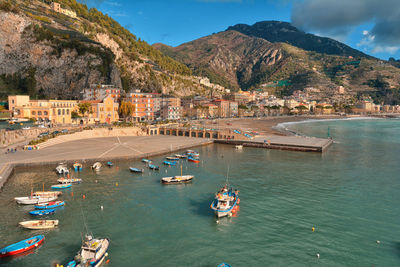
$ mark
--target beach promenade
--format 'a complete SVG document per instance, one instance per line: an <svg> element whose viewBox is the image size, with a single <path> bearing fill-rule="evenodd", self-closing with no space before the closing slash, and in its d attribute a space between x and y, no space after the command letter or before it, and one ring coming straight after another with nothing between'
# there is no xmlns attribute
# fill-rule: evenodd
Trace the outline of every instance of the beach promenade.
<svg viewBox="0 0 400 267"><path fill-rule="evenodd" d="M212 143L210 140L199 138L185 138L173 136L117 136L111 137L91 138L60 143L37 150L25 151L22 150L15 153L4 154L0 154L0 189L11 174L14 167L19 167L40 166L44 165L57 167L55 166L61 162L71 163L77 161L86 164L91 164L97 161L105 162L111 160L125 160L134 159L168 153L169 152Z"/></svg>

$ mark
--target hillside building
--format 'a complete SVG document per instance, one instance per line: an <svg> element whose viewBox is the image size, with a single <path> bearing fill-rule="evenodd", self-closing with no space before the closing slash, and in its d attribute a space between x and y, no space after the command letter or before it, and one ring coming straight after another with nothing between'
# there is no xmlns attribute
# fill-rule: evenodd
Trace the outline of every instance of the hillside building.
<svg viewBox="0 0 400 267"><path fill-rule="evenodd" d="M96 100L103 101L106 97L110 96L115 100L113 101L118 102L120 100L121 96L121 89L113 85L112 85L91 84L89 88L85 88L81 93L82 93L83 100Z"/></svg>
<svg viewBox="0 0 400 267"><path fill-rule="evenodd" d="M71 10L62 8L60 3L54 2L53 1L50 5L50 8L54 11L60 13L61 13L70 17L75 18L77 17L77 13Z"/></svg>

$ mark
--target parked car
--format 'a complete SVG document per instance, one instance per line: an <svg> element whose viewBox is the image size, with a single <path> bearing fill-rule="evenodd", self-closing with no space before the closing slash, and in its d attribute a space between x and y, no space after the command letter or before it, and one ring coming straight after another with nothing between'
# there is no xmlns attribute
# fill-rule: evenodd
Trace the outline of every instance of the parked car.
<svg viewBox="0 0 400 267"><path fill-rule="evenodd" d="M62 132L60 133L68 133L68 129L64 129L60 131Z"/></svg>
<svg viewBox="0 0 400 267"><path fill-rule="evenodd" d="M55 131L50 134L55 135L62 133L59 131Z"/></svg>
<svg viewBox="0 0 400 267"><path fill-rule="evenodd" d="M49 134L49 132L44 132L40 134L39 133L38 137L42 137L50 135Z"/></svg>

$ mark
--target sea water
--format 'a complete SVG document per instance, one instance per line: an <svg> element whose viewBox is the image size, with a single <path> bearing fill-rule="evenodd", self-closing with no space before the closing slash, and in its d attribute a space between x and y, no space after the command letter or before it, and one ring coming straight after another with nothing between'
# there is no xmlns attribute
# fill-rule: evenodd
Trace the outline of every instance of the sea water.
<svg viewBox="0 0 400 267"><path fill-rule="evenodd" d="M47 218L60 220L58 230L34 231L18 228L18 222L32 218L27 214L33 207L16 205L13 197L29 195L32 186L36 190L48 190L58 177L53 169L46 168L18 171L7 183L0 194L0 248L34 235L44 234L46 239L43 245L31 254L1 262L1 266L49 266L53 263L65 264L75 256L81 246L81 233L90 232L96 237L108 237L110 241L108 266L215 266L224 261L236 266L400 266L400 120L377 120L326 121L287 125L290 129L304 135L320 137L332 137L335 142L325 153L283 151L244 147L242 151L228 145L212 145L196 148L200 152L201 164L196 164L181 160L183 174L194 174L193 183L182 185L163 185L159 182L162 177L180 174L180 165L173 167L162 166L163 156L152 158L155 164L160 165L160 171L149 171L141 161L116 162L112 168L104 167L98 172L94 172L86 165L81 173L75 175L83 179L82 183L64 191L61 199L66 200L66 206ZM227 182L234 188L240 190L240 209L235 217L216 219L209 207L216 191ZM128 171L130 166L146 169L144 174L135 174Z"/></svg>

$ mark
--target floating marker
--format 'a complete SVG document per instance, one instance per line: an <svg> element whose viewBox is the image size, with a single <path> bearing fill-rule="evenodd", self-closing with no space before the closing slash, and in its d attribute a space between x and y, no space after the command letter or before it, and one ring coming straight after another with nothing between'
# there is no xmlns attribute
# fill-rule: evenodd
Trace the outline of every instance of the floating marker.
<svg viewBox="0 0 400 267"><path fill-rule="evenodd" d="M219 222L217 219L216 223L218 224Z"/></svg>
<svg viewBox="0 0 400 267"><path fill-rule="evenodd" d="M118 181L116 184L117 188L118 186Z"/></svg>
<svg viewBox="0 0 400 267"><path fill-rule="evenodd" d="M316 231L315 230L315 227L312 227L312 232Z"/></svg>
<svg viewBox="0 0 400 267"><path fill-rule="evenodd" d="M72 198L74 195L74 193L72 191L71 194Z"/></svg>
<svg viewBox="0 0 400 267"><path fill-rule="evenodd" d="M103 210L103 206L101 206L101 210Z"/></svg>
<svg viewBox="0 0 400 267"><path fill-rule="evenodd" d="M320 258L320 254L318 252L316 255L318 259Z"/></svg>
<svg viewBox="0 0 400 267"><path fill-rule="evenodd" d="M380 244L380 241L378 240L375 242L378 244Z"/></svg>
<svg viewBox="0 0 400 267"><path fill-rule="evenodd" d="M83 199L85 199L85 195L83 195Z"/></svg>

